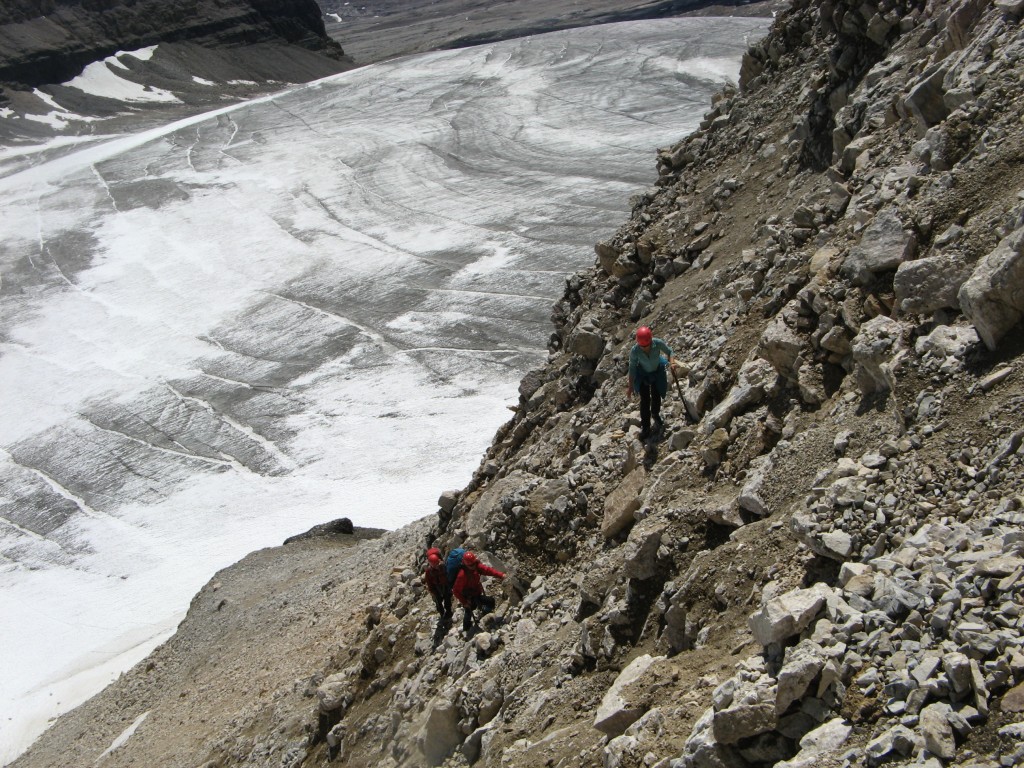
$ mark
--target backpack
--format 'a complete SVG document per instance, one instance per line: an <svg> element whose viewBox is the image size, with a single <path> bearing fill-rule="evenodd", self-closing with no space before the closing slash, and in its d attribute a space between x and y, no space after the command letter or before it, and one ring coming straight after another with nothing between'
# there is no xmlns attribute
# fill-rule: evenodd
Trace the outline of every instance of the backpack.
<svg viewBox="0 0 1024 768"><path fill-rule="evenodd" d="M452 550L448 553L446 561L446 574L449 587L453 586L458 573L462 566L463 557L467 549L459 547Z"/></svg>

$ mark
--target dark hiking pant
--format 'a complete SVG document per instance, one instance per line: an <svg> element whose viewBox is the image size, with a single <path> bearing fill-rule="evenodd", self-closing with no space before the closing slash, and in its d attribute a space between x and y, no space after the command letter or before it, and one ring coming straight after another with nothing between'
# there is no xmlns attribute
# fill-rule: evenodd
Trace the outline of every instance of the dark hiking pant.
<svg viewBox="0 0 1024 768"><path fill-rule="evenodd" d="M451 606L452 595L450 591L441 588L440 594L432 593L433 599L438 612L444 619L450 619L452 612L452 604Z"/></svg>
<svg viewBox="0 0 1024 768"><path fill-rule="evenodd" d="M642 434L646 435L650 434L651 420L653 415L656 427L660 427L662 421L660 414L662 399L667 393L667 380L666 367L662 365L652 373L639 369L633 386L640 396L640 413Z"/></svg>
<svg viewBox="0 0 1024 768"><path fill-rule="evenodd" d="M495 599L486 595L480 595L471 599L469 607L464 606L463 617L463 630L468 633L471 629L474 623L473 612L478 610L480 617L495 610Z"/></svg>

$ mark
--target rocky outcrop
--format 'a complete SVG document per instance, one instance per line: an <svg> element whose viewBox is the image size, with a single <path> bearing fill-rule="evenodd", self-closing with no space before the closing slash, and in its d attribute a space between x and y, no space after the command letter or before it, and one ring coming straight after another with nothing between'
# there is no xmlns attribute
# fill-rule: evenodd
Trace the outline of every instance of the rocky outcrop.
<svg viewBox="0 0 1024 768"><path fill-rule="evenodd" d="M215 48L271 43L293 45L313 51L335 61L335 71L341 69L344 55L340 46L326 35L319 7L314 0L232 0L228 2L157 0L86 2L79 0L13 0L0 6L0 82L20 89L63 82L77 76L85 66L122 50L133 50L165 42L188 42Z"/></svg>

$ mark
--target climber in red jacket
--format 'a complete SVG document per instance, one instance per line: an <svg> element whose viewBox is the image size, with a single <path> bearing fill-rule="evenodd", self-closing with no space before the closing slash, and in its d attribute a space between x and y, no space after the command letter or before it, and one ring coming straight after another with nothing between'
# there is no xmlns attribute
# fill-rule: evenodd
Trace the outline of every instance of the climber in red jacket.
<svg viewBox="0 0 1024 768"><path fill-rule="evenodd" d="M473 611L478 608L483 616L495 609L495 599L485 594L480 576L485 575L504 580L505 574L488 566L480 561L474 553L466 552L463 557L462 564L453 586L453 593L463 607L463 631L469 635L473 625Z"/></svg>
<svg viewBox="0 0 1024 768"><path fill-rule="evenodd" d="M423 581L431 595L443 623L450 624L452 612L451 600L452 590L447 580L445 566L439 549L433 547L427 550L427 562L424 569Z"/></svg>

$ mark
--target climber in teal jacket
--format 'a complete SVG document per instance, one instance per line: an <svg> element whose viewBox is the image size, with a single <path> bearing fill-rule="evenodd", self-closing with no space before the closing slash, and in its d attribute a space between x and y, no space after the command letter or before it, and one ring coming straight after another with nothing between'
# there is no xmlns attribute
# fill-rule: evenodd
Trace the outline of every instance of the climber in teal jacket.
<svg viewBox="0 0 1024 768"><path fill-rule="evenodd" d="M628 395L631 399L635 392L640 394L641 433L640 438L645 441L651 434L651 417L653 416L656 430L661 430L663 423L660 412L662 398L667 394L668 385L666 368L673 367L673 352L662 339L654 338L650 327L643 326L636 331L636 341L630 352L628 378Z"/></svg>

